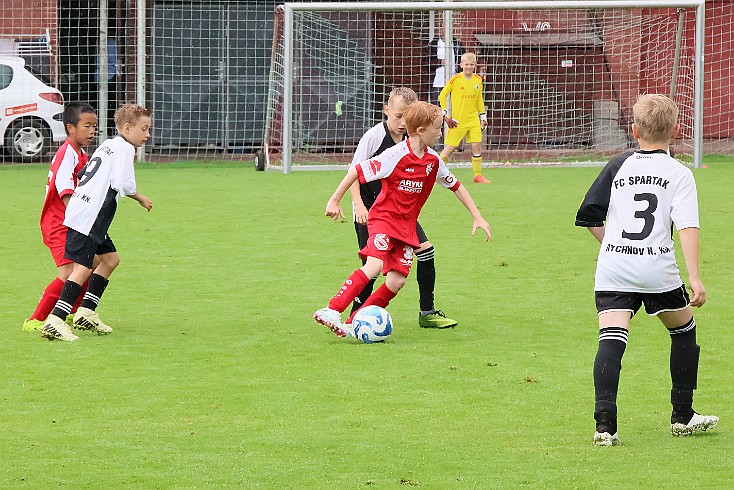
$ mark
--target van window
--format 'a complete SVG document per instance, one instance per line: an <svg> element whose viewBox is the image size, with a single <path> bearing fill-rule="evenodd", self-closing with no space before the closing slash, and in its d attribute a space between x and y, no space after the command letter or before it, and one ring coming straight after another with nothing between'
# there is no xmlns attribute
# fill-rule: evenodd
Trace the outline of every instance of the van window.
<svg viewBox="0 0 734 490"><path fill-rule="evenodd" d="M0 90L8 87L13 79L13 70L11 66L0 64Z"/></svg>

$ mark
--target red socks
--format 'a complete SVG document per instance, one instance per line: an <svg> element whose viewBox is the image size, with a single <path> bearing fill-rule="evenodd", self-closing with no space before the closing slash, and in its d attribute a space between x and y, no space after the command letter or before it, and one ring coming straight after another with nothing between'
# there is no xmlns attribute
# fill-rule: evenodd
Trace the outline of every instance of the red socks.
<svg viewBox="0 0 734 490"><path fill-rule="evenodd" d="M342 313L351 304L355 297L357 297L364 287L369 281L369 279L361 269L357 269L348 278L335 296L330 301L328 307Z"/></svg>
<svg viewBox="0 0 734 490"><path fill-rule="evenodd" d="M390 302L396 295L397 293L393 292L383 283L373 294L368 297L364 304L360 309L371 305L375 305L384 308L386 308ZM354 316L359 309L352 313L346 323L351 323Z"/></svg>
<svg viewBox="0 0 734 490"><path fill-rule="evenodd" d="M47 285L37 306L30 318L32 320L36 320L45 321L49 314L50 314L59 298L65 282L57 277Z"/></svg>

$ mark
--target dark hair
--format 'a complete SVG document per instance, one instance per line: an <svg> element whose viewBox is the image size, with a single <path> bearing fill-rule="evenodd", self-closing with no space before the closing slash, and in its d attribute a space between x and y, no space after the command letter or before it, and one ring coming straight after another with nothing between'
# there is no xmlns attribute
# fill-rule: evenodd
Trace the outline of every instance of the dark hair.
<svg viewBox="0 0 734 490"><path fill-rule="evenodd" d="M96 114L96 112L90 104L82 102L68 102L65 106L62 117L62 121L65 129L68 134L67 125L70 124L75 127L79 123L82 113L89 113Z"/></svg>

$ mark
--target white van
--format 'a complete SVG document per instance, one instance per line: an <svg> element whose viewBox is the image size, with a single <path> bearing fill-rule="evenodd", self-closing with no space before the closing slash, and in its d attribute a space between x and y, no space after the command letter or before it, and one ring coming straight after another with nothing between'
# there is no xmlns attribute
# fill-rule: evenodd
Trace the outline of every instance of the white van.
<svg viewBox="0 0 734 490"><path fill-rule="evenodd" d="M67 139L62 120L64 105L63 97L60 91L45 84L26 68L24 59L19 57L0 56L0 145L9 155L11 160L26 162L42 160L56 142L61 142Z"/></svg>

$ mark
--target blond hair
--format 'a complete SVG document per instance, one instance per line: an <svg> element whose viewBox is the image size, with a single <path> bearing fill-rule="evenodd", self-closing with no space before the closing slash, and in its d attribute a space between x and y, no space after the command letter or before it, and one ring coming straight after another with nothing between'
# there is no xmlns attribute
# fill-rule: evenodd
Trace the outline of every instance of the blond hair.
<svg viewBox="0 0 734 490"><path fill-rule="evenodd" d="M633 108L634 123L639 134L640 139L651 142L660 143L668 143L670 139L674 134L676 126L678 122L678 108L675 102L667 96L659 94L644 94L639 96Z"/></svg>
<svg viewBox="0 0 734 490"><path fill-rule="evenodd" d="M126 124L134 125L142 116L151 117L151 110L137 104L129 103L125 103L116 110L114 117L115 125L118 129L123 127Z"/></svg>
<svg viewBox="0 0 734 490"><path fill-rule="evenodd" d="M472 61L477 62L477 58L476 53L472 52L466 52L461 55L461 62L467 62Z"/></svg>
<svg viewBox="0 0 734 490"><path fill-rule="evenodd" d="M441 114L441 109L434 105L421 101L417 101L409 106L404 113L404 118L406 125L408 135L411 136L417 134L417 129L421 127L427 127L433 123L434 119Z"/></svg>
<svg viewBox="0 0 734 490"><path fill-rule="evenodd" d="M389 94L387 104L389 105L399 99L407 106L417 101L418 99L416 93L408 87L402 86L393 89Z"/></svg>

